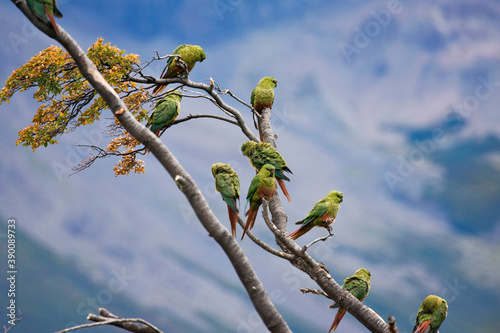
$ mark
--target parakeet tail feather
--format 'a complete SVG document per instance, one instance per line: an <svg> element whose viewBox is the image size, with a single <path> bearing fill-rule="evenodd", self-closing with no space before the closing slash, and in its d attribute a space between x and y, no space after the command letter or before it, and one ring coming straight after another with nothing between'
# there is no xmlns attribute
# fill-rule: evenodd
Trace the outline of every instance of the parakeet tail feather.
<svg viewBox="0 0 500 333"><path fill-rule="evenodd" d="M256 210L254 211L250 206L250 210L247 213L248 216L247 219L243 232L241 240L243 239L245 235L247 230L251 230L252 229L255 222L256 217L258 210Z"/></svg>
<svg viewBox="0 0 500 333"><path fill-rule="evenodd" d="M54 29L57 35L58 33L59 35L59 31L53 15L49 12L47 8L45 8L45 12L47 17L48 17L50 22Z"/></svg>
<svg viewBox="0 0 500 333"><path fill-rule="evenodd" d="M294 240L295 240L303 235L311 229L305 226L301 226L301 227L292 233L287 236L288 237Z"/></svg>
<svg viewBox="0 0 500 333"><path fill-rule="evenodd" d="M288 192L285 184L283 180L278 178L276 178L278 183L284 194L290 203L292 200Z"/></svg>
<svg viewBox="0 0 500 333"><path fill-rule="evenodd" d="M341 311L340 308L336 315L328 333L335 331L339 324L346 312L346 309L342 309Z"/></svg>
<svg viewBox="0 0 500 333"><path fill-rule="evenodd" d="M228 213L231 226L232 236L235 237L236 237L236 228L238 217L238 213L233 210L229 205L227 205L228 209Z"/></svg>
<svg viewBox="0 0 500 333"><path fill-rule="evenodd" d="M427 330L430 324L430 320L426 320L419 325L418 326L416 325L413 331L413 333L425 333Z"/></svg>

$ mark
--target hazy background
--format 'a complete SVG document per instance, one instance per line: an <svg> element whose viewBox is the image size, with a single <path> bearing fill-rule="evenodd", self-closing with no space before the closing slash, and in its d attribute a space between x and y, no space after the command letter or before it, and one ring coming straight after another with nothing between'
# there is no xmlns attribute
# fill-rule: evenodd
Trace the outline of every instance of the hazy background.
<svg viewBox="0 0 500 333"><path fill-rule="evenodd" d="M345 198L334 226L335 237L310 249L311 255L324 263L338 283L362 266L372 272L372 289L365 302L383 317L396 315L401 333L411 332L416 312L426 295L435 294L448 299L449 313L440 332L497 332L500 303L500 121L500 5L495 1L450 0L434 1L286 1L278 2L231 0L189 1L65 1L57 1L64 18L56 21L86 49L100 37L128 53L140 54L141 60L150 60L156 53L168 54L183 42L203 46L208 58L197 65L189 77L197 82L212 77L222 86L248 102L251 90L264 75L278 78L272 124L279 137L276 144L293 172L288 188L294 203L283 202L290 224L303 218L316 202L333 189L343 191ZM146 318L167 332L261 332L265 330L227 259L193 215L183 195L152 155L145 156L146 174L115 177L112 170L118 159L98 160L91 168L68 178L66 171L88 156L77 144L107 145L110 139L101 134L102 124L85 127L62 137L58 145L33 150L14 145L19 131L29 124L38 106L32 99L31 90L0 106L0 186L1 250L6 253L7 218L16 218L18 235L18 303L24 318L11 332L49 332L85 322L86 315L102 306L121 316ZM226 206L214 191L210 167L214 162L229 162L239 173L244 197L254 172L239 150L246 139L237 127L210 119L188 121L171 128L161 137L198 183L221 222L228 226ZM291 329L297 332L327 332L336 312L324 298L298 292L299 287L317 287L308 277L245 239L241 245ZM55 43L37 31L9 0L0 3L1 82L38 52ZM206 101L183 99L181 114L222 113ZM338 332L366 332L365 328L347 314L338 328ZM259 214L254 233L268 242L274 240ZM297 240L301 246L326 233L318 228ZM251 112L225 97L226 101L240 110L251 126ZM160 75L164 63L152 65L147 75ZM0 294L7 294L6 278L0 280ZM92 332L116 332L115 328L100 328Z"/></svg>

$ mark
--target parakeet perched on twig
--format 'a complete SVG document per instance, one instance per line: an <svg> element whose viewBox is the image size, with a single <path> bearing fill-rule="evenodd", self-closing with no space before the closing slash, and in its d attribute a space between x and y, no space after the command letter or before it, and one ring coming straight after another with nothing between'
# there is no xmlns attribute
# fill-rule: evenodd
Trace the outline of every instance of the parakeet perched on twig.
<svg viewBox="0 0 500 333"><path fill-rule="evenodd" d="M252 90L251 97L251 104L260 115L264 109L267 108L271 109L273 105L274 99L274 89L277 85L277 80L272 77L263 77L259 82L257 86ZM256 126L259 131L260 139L263 143L265 141L261 131L261 127L260 120L257 120L257 126ZM255 114L254 116L254 123L255 121Z"/></svg>
<svg viewBox="0 0 500 333"><path fill-rule="evenodd" d="M345 279L342 287L348 291L359 300L362 302L365 299L369 292L370 288L371 273L367 270L363 268L361 268L356 271L354 275ZM347 310L340 306L332 324L330 328L329 333L335 331Z"/></svg>
<svg viewBox="0 0 500 333"><path fill-rule="evenodd" d="M232 236L236 238L236 228L239 210L237 205L240 195L240 185L237 173L233 170L229 164L220 163L216 163L211 166L212 173L215 179L215 187L217 192L221 193L223 200L227 203L229 218L231 226Z"/></svg>
<svg viewBox="0 0 500 333"><path fill-rule="evenodd" d="M179 76L184 76L190 73L190 72L194 67L197 62L201 62L206 59L206 55L204 50L200 46L196 45L192 45L182 44L173 51L172 55L179 55L182 60L186 64L187 68L181 65L176 57L170 57L167 62L167 64L162 73L160 78L173 78ZM153 95L161 93L167 85L163 85L157 84L153 90Z"/></svg>
<svg viewBox="0 0 500 333"><path fill-rule="evenodd" d="M146 126L151 128L149 129L154 132L157 137L159 137L160 131L164 128L169 127L176 119L179 115L180 111L180 103L182 99L182 93L178 90L170 90L168 95L158 100L155 104L153 112L150 117Z"/></svg>
<svg viewBox="0 0 500 333"><path fill-rule="evenodd" d="M447 315L448 306L446 300L440 297L434 295L430 295L425 298L420 307L416 319L416 324L412 332L415 333L437 333L441 325L445 319Z"/></svg>
<svg viewBox="0 0 500 333"><path fill-rule="evenodd" d="M284 180L291 181L288 177L284 175L284 172L293 173L287 166L285 161L274 147L267 143L257 143L253 141L247 141L242 145L241 150L244 156L248 157L251 164L257 172L261 169L264 164L270 164L274 166L276 171L275 172L276 179L288 201L292 201L285 185Z"/></svg>
<svg viewBox="0 0 500 333"><path fill-rule="evenodd" d="M247 219L241 240L243 239L247 230L249 230L253 228L258 210L262 203L262 199L264 198L269 201L273 196L276 190L275 167L270 164L264 164L252 181L246 198L247 200L247 205L250 204L250 208L246 213Z"/></svg>
<svg viewBox="0 0 500 333"><path fill-rule="evenodd" d="M39 18L43 21L51 24L57 35L59 31L55 22L54 16L60 18L64 17L59 10L56 5L56 0L27 0L28 5Z"/></svg>
<svg viewBox="0 0 500 333"><path fill-rule="evenodd" d="M336 191L331 191L327 196L316 203L312 209L304 219L295 223L301 225L297 230L287 236L288 237L294 240L305 234L315 226L324 227L331 233L331 225L335 220L339 209L339 205L343 200L343 193Z"/></svg>

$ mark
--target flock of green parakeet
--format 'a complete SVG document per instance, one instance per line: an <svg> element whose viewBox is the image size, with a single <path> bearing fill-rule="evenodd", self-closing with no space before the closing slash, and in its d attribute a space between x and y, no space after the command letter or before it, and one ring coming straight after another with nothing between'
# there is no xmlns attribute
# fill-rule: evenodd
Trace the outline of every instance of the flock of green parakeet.
<svg viewBox="0 0 500 333"><path fill-rule="evenodd" d="M247 141L241 147L242 155L247 156L253 168L257 172L251 182L246 199L249 209L245 214L247 218L241 240L247 231L253 228L259 208L263 199L269 201L274 195L278 184L289 202L292 201L284 182L290 180L283 172L292 173L285 161L275 148L265 142L261 129L260 119L255 120L254 114L254 121L259 131L261 142ZM239 211L238 206L240 195L240 184L238 176L229 164L216 163L212 165L212 173L215 179L215 187L227 204L232 236L236 238L236 229ZM343 199L343 193L333 190L326 197L318 201L304 219L296 222L301 226L295 231L286 236L294 240L305 234L315 226L325 227L331 235L331 226L335 219L339 209L339 205ZM180 113L180 103L182 99L182 93L178 90L169 90L167 94L156 102L154 108L146 126L159 138L161 131L172 125ZM435 295L430 295L424 299L419 309L415 322L413 333L436 333L447 315L447 304L445 300ZM182 44L172 52L173 57L169 58L160 78L172 78L188 75L197 62L202 62L206 57L204 50L199 46ZM265 108L271 109L274 101L274 89L277 85L277 79L270 77L263 77L251 93L251 104L257 113L261 114ZM365 299L370 289L371 273L362 267L356 271L354 275L345 279L342 287L361 301ZM63 17L56 5L56 0L27 0L28 5L39 18L52 26L56 34L60 33L53 17ZM335 303L332 308L338 307L338 311L330 328L329 332L335 331L347 310ZM166 85L157 84L153 90L153 95L159 94L165 89Z"/></svg>

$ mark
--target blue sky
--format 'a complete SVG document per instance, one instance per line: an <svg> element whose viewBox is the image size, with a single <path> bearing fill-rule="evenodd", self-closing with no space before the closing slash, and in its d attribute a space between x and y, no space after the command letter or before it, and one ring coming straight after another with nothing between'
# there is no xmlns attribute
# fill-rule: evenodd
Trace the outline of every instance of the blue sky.
<svg viewBox="0 0 500 333"><path fill-rule="evenodd" d="M203 80L211 77L246 101L260 77L271 75L279 80L272 114L280 151L295 174L287 186L294 201L283 205L292 222L302 219L315 202L335 188L346 195L334 227L335 237L313 251L339 283L361 266L370 269L373 277L372 292L365 302L384 316L396 314L402 333L411 329L411 318L425 296L432 293L448 298L451 312L441 331L456 331L467 326L462 317L472 308L482 308L476 325L487 333L499 305L500 283L499 212L496 208L500 191L499 105L500 8L496 2L452 1L288 1L279 3L236 1L132 2L94 2L58 1L65 18L57 21L86 48L99 37L148 61L157 49L162 55L170 52L180 43L200 44L207 51L207 59L192 71L191 80ZM225 257L190 213L186 201L151 156L145 157L147 174L115 178L111 170L116 160L99 161L90 169L68 178L53 166L71 166L86 156L74 146L85 141L105 145L108 141L95 126L78 130L60 139L60 144L32 153L30 149L14 146L18 131L28 125L37 107L28 91L0 107L4 121L1 126L1 159L0 198L2 214L18 218L22 228L56 252L74 258L94 281L106 283L113 271L125 268L138 276L125 291L142 303L168 309L189 320L199 320L202 329L211 324L199 319L199 313L214 316L236 328L263 329L251 320L252 309ZM253 174L238 148L246 140L237 128L210 120L195 120L172 127L162 138L197 181L217 216L225 223L225 210L219 195L214 193L210 165L220 161L229 162L239 172L244 194ZM298 320L314 331L326 331L335 315L324 300L300 294L297 287L316 287L312 281L245 240L242 245L269 291L278 296L276 302L290 321ZM10 1L0 5L3 28L0 76L2 80L40 50L54 42L34 31ZM203 101L183 99L182 113L216 113L220 111ZM352 317L346 316L338 330L364 332ZM255 233L270 243L273 238L261 220L256 222ZM298 241L302 245L324 233L316 229ZM164 64L152 65L149 75L159 75ZM250 113L233 101L225 99L239 108L251 124ZM193 265L212 276L192 274ZM222 282L233 287L228 291L220 286ZM186 289L194 297L185 299Z"/></svg>

